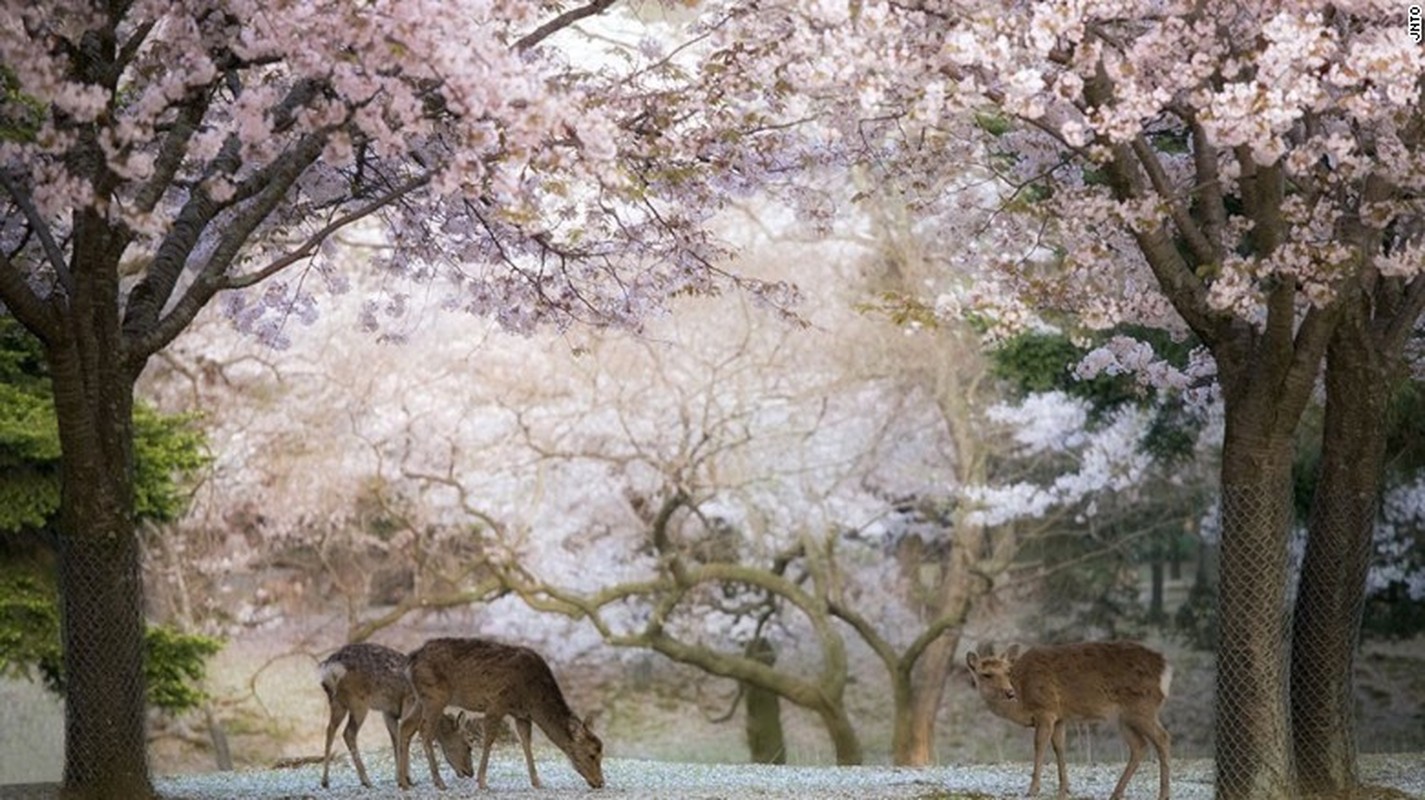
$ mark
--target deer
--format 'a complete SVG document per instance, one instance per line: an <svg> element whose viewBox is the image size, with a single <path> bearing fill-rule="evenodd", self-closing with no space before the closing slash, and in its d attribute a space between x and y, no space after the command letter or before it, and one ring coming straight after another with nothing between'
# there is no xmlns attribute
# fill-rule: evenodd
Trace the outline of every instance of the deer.
<svg viewBox="0 0 1425 800"><path fill-rule="evenodd" d="M407 710L401 726L402 746L398 748L398 778L409 786L409 754L406 747L417 726L405 724L407 718L418 720L434 785L445 790L428 734L435 730L440 713L449 706L484 714L484 732L477 782L480 789L486 789L487 766L495 735L505 716L513 717L533 788L542 788L531 750L532 725L538 725L545 735L567 755L573 767L593 789L603 787L602 759L603 743L592 731L592 715L582 720L570 709L546 660L530 648L478 638L440 638L430 640L409 655L406 674L418 701Z"/></svg>
<svg viewBox="0 0 1425 800"><path fill-rule="evenodd" d="M968 653L966 658L973 685L992 713L1023 726L1035 728L1034 764L1028 796L1038 796L1046 744L1052 744L1056 759L1061 800L1070 794L1064 752L1066 722L1115 719L1129 748L1129 760L1112 794L1112 800L1122 800L1127 784L1139 766L1147 743L1154 745L1160 769L1158 800L1168 800L1170 791L1169 734L1159 721L1159 712L1168 695L1173 671L1163 655L1135 642L1115 641L1032 647L1024 651L1012 644L1003 655Z"/></svg>
<svg viewBox="0 0 1425 800"><path fill-rule="evenodd" d="M398 747L398 725L403 713L415 705L416 697L405 675L406 655L398 651L375 643L354 643L343 646L318 665L319 679L328 699L329 719L326 734L321 786L329 788L329 767L335 731L344 719L348 719L343 736L362 785L368 788L372 786L357 746L357 736L369 709L381 712L394 748ZM473 775L471 744L464 726L442 714L432 734L438 742L447 761L456 772L464 776ZM398 752L396 758L398 766L401 761Z"/></svg>

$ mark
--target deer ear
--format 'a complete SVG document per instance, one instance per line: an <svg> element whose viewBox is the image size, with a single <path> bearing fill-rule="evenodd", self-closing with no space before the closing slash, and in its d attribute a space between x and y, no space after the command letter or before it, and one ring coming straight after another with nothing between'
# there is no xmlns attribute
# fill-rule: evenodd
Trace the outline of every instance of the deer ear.
<svg viewBox="0 0 1425 800"><path fill-rule="evenodd" d="M1021 646L1017 643L1009 645L1005 652L1004 656L1008 661L1012 662L1018 658L1021 654Z"/></svg>
<svg viewBox="0 0 1425 800"><path fill-rule="evenodd" d="M595 709L587 714L582 721L586 729L592 730L595 723L601 715L603 709Z"/></svg>
<svg viewBox="0 0 1425 800"><path fill-rule="evenodd" d="M977 670L980 660L980 656L974 651L969 651L966 656L966 662L968 666L972 671Z"/></svg>

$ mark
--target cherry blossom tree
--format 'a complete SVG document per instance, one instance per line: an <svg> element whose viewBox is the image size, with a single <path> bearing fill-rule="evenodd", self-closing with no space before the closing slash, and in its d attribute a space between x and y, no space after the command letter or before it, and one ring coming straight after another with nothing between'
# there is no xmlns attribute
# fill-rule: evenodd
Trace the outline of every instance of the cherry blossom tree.
<svg viewBox="0 0 1425 800"><path fill-rule="evenodd" d="M718 31L721 41L735 41L749 77L732 97L751 112L818 121L826 148L872 172L879 185L896 188L942 243L947 274L978 276L976 286L947 285L947 308L1021 325L1032 309L1062 309L1098 327L1128 321L1191 332L1209 349L1225 406L1222 466L1222 631L1217 748L1220 797L1279 797L1351 787L1355 778L1348 682L1364 578L1364 555L1379 493L1383 401L1404 376L1400 357L1425 301L1419 222L1422 47L1410 38L1404 9L1393 4L1270 4L1249 8L1217 2L888 2L761 3ZM1324 366L1329 421L1294 629L1286 612L1293 438Z"/></svg>
<svg viewBox="0 0 1425 800"><path fill-rule="evenodd" d="M385 261L393 276L439 281L449 306L496 317L509 328L527 330L541 322L634 325L671 293L706 291L723 279L714 262L720 251L701 230L698 205L666 203L669 194L699 186L705 163L686 157L681 138L662 136L659 103L672 81L671 64L653 49L585 63L555 44L561 31L613 7L613 0L586 2L255 2L247 0L30 3L8 0L0 27L0 188L5 206L0 241L0 303L43 342L53 377L63 456L61 576L70 700L66 708L66 790L76 796L140 797L151 794L144 750L138 550L133 528L133 385L147 363L221 293L234 324L280 345L282 320L316 313L316 288L342 289L346 280L326 247L333 233L358 223L378 226L392 246Z"/></svg>

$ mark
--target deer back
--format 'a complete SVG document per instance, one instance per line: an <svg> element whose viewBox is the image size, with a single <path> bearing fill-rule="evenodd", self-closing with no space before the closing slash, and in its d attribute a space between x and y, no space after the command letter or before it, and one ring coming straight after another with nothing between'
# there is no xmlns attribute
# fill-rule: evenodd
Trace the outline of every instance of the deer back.
<svg viewBox="0 0 1425 800"><path fill-rule="evenodd" d="M1162 654L1132 642L1093 642L1035 647L1021 653L1013 647L1003 655L967 656L977 688L994 712L1025 725L1044 711L1067 720L1092 720L1113 718L1123 713L1156 712L1167 695L1171 672Z"/></svg>
<svg viewBox="0 0 1425 800"><path fill-rule="evenodd" d="M572 714L549 667L542 657L529 648L479 639L446 639L429 640L409 656L409 680L420 697L444 698L446 704L481 713L490 713L534 720L543 724L546 720L561 722Z"/></svg>
<svg viewBox="0 0 1425 800"><path fill-rule="evenodd" d="M322 686L330 698L348 707L358 700L373 710L399 715L402 711L410 690L404 674L406 657L398 651L375 643L355 643L343 646L321 663L319 670Z"/></svg>

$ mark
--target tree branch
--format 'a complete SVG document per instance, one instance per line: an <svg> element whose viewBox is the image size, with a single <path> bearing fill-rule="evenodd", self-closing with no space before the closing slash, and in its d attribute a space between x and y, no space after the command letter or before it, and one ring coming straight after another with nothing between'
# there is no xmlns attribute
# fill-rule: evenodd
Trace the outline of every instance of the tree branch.
<svg viewBox="0 0 1425 800"><path fill-rule="evenodd" d="M195 279L169 313L147 330L125 331L131 338L128 354L132 366L137 368L150 356L173 340L188 325L215 294L226 287L224 275L260 224L266 220L286 197L291 187L306 168L318 158L325 144L325 137L309 134L280 161L282 167L273 169L269 181L252 203L227 225L215 249Z"/></svg>
<svg viewBox="0 0 1425 800"><path fill-rule="evenodd" d="M7 256L0 252L0 301L8 312L48 345L60 337L60 320L55 308L38 297L20 270Z"/></svg>
<svg viewBox="0 0 1425 800"><path fill-rule="evenodd" d="M1216 251L1191 216L1188 209L1176 194L1157 155L1141 133L1132 140L1132 148L1155 191L1168 206L1172 219L1199 264L1213 264L1216 260Z"/></svg>
<svg viewBox="0 0 1425 800"><path fill-rule="evenodd" d="M312 234L297 248L286 255L253 272L224 278L222 289L237 289L249 287L263 281L301 259L310 257L327 238L335 232L384 208L414 190L429 183L432 176L428 173L410 179L378 198L357 209L339 217Z"/></svg>
<svg viewBox="0 0 1425 800"><path fill-rule="evenodd" d="M618 0L593 0L586 5L574 8L559 15L517 40L514 47L515 50L526 50L535 46L553 34L585 18L601 14L613 5Z"/></svg>
<svg viewBox="0 0 1425 800"><path fill-rule="evenodd" d="M40 241L47 261L55 272L60 284L68 298L74 298L75 286L62 249L55 239L49 226L35 205L29 193L17 185L8 171L0 168L0 185L21 210L30 226Z"/></svg>
<svg viewBox="0 0 1425 800"><path fill-rule="evenodd" d="M1209 263L1218 264L1226 247L1223 239L1227 225L1226 207L1217 162L1217 153L1209 144L1206 132L1194 117L1189 122L1196 179L1195 189L1204 220L1204 233L1214 254Z"/></svg>
<svg viewBox="0 0 1425 800"><path fill-rule="evenodd" d="M165 137L155 161L152 177L136 192L135 205L140 212L150 213L171 186L174 177L182 165L189 142L198 129L210 105L211 94L206 87L202 87L179 105L177 118Z"/></svg>

